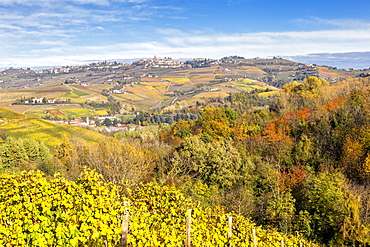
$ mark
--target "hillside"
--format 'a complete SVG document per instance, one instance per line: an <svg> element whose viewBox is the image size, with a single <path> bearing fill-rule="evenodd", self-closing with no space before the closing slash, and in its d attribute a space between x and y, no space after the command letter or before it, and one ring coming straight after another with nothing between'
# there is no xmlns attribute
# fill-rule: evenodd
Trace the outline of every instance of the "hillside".
<svg viewBox="0 0 370 247"><path fill-rule="evenodd" d="M64 136L69 137L75 136L84 140L91 143L97 143L101 141L104 137L104 136L96 132L81 128L69 125L52 123L51 122L11 111L0 107L0 131L3 137L9 136L25 138L31 138L39 141L43 141L49 148L54 148L56 144L60 143Z"/></svg>

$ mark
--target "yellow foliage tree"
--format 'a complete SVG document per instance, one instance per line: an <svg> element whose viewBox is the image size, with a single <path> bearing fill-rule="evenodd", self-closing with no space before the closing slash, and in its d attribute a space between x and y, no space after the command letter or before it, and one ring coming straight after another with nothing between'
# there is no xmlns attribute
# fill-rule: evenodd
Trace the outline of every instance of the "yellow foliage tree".
<svg viewBox="0 0 370 247"><path fill-rule="evenodd" d="M284 107L288 107L290 106L294 108L299 107L305 107L308 105L316 105L320 102L317 101L324 97L322 90L325 87L330 85L326 80L312 76L308 77L308 78L304 79L303 83L301 83L294 81L283 86L282 91L283 95L280 101L283 103Z"/></svg>
<svg viewBox="0 0 370 247"><path fill-rule="evenodd" d="M96 170L104 176L104 180L116 183L122 180L142 181L146 177L151 175L158 159L157 155L152 151L143 147L136 141L127 142L123 141L121 142L114 138L107 138L105 141L91 148L87 158L87 162L90 167Z"/></svg>

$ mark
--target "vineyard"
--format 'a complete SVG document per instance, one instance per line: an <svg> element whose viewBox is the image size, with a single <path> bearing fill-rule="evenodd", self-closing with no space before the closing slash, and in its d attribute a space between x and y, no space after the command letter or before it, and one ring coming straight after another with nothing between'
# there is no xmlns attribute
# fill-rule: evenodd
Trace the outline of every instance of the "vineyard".
<svg viewBox="0 0 370 247"><path fill-rule="evenodd" d="M34 171L23 172L18 175L0 175L0 245L5 246L121 246L121 235L122 217L125 213L129 213L129 229L127 242L129 246L184 246L186 239L186 216L188 209L192 209L191 246L252 246L256 244L260 246L281 246L281 242L288 246L308 246L307 242L298 236L287 235L271 230L265 230L257 226L248 219L233 213L225 213L223 208L208 208L200 207L197 203L186 198L173 187L161 186L151 183L145 185L129 184L115 185L104 183L100 180L101 176L93 171L85 170L75 182L67 180L58 174L51 178L46 177L43 173ZM232 235L227 220L231 215L233 220ZM255 238L251 232L256 232Z"/></svg>
<svg viewBox="0 0 370 247"><path fill-rule="evenodd" d="M0 116L4 123L0 126L0 130L7 135L11 135L15 137L32 138L39 141L43 141L46 145L52 148L59 142L63 136L76 136L89 142L96 143L102 139L102 135L93 131L80 128L71 125L63 124L57 124L49 122L45 120L40 119L21 114L1 108L0 109Z"/></svg>

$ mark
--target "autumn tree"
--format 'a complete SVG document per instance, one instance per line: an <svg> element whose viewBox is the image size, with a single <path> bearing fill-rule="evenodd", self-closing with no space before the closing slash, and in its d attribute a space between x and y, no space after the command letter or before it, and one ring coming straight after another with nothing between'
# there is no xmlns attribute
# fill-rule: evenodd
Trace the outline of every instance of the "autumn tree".
<svg viewBox="0 0 370 247"><path fill-rule="evenodd" d="M355 134L348 134L345 139L342 146L342 153L340 161L340 166L343 170L349 177L358 181L369 181L370 176L369 155L366 151L362 142L361 141L361 137Z"/></svg>
<svg viewBox="0 0 370 247"><path fill-rule="evenodd" d="M284 108L289 110L293 109L297 109L305 107L309 107L311 108L316 106L320 101L324 99L324 95L322 91L324 87L328 86L330 84L326 80L312 76L304 79L302 83L295 81L284 85L282 89L283 94L278 103Z"/></svg>
<svg viewBox="0 0 370 247"><path fill-rule="evenodd" d="M267 124L264 128L262 134L263 138L267 141L266 144L267 155L274 158L278 162L291 163L291 153L293 146L293 141L290 135L290 127L283 119L278 119L274 121Z"/></svg>
<svg viewBox="0 0 370 247"><path fill-rule="evenodd" d="M160 135L160 140L167 143L177 146L183 139L192 135L194 126L194 121L192 120L183 120L181 119L168 128L163 129Z"/></svg>
<svg viewBox="0 0 370 247"><path fill-rule="evenodd" d="M153 170L156 165L157 159L156 153L142 146L138 140L120 141L114 138L108 138L90 149L86 161L89 167L94 169L104 176L104 180L115 183L117 183L122 180L131 180L137 182L142 181L149 176L152 176Z"/></svg>
<svg viewBox="0 0 370 247"><path fill-rule="evenodd" d="M196 120L197 125L201 128L201 132L210 136L214 139L218 140L225 139L230 139L232 135L232 131L231 127L234 125L236 118L237 120L238 115L235 111L229 108L225 108L215 107L206 106L201 112L200 117Z"/></svg>

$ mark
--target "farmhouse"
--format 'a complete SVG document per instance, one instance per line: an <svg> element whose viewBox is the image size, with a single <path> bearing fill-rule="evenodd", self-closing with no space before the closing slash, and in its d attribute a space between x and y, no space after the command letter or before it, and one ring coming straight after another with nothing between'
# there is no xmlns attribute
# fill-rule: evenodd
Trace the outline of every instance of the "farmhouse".
<svg viewBox="0 0 370 247"><path fill-rule="evenodd" d="M67 101L67 99L61 98L59 99L54 100L57 102L55 103L62 103Z"/></svg>
<svg viewBox="0 0 370 247"><path fill-rule="evenodd" d="M126 92L124 90L120 89L114 89L112 92L115 94L123 94Z"/></svg>
<svg viewBox="0 0 370 247"><path fill-rule="evenodd" d="M25 104L49 104L62 103L67 101L67 99L62 99L64 98L59 99L51 98L45 99L47 98L30 98L32 99L27 99L23 101L23 100L21 101Z"/></svg>
<svg viewBox="0 0 370 247"><path fill-rule="evenodd" d="M98 118L96 119L103 120L108 119L113 120L118 118L115 116L100 116L95 118Z"/></svg>
<svg viewBox="0 0 370 247"><path fill-rule="evenodd" d="M44 98L33 98L35 99L31 99L30 102L32 104L38 104L43 103Z"/></svg>

